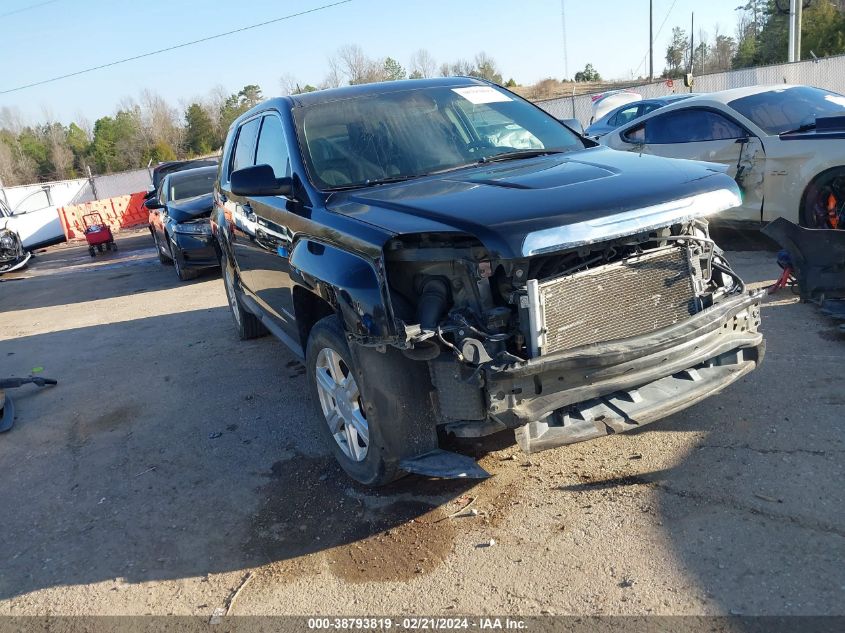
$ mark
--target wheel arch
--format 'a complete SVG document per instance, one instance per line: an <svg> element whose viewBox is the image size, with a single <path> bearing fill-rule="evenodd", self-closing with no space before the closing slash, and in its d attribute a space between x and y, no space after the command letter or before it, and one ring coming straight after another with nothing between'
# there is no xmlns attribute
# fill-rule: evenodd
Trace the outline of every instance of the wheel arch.
<svg viewBox="0 0 845 633"><path fill-rule="evenodd" d="M290 257L290 276L294 283L294 307L303 346L307 343L307 334L315 322L328 314L327 309L339 315L342 324L347 333L369 342L386 341L396 336L397 329L386 294L385 276L380 261L372 262L362 256L318 240L307 238L295 242ZM302 315L304 323L299 323Z"/></svg>
<svg viewBox="0 0 845 633"><path fill-rule="evenodd" d="M805 208L808 198L813 192L819 181L832 175L839 174L845 175L845 165L836 165L838 166L829 167L815 174L808 182L801 193L799 211L799 222L800 226L807 227L807 221L805 215Z"/></svg>

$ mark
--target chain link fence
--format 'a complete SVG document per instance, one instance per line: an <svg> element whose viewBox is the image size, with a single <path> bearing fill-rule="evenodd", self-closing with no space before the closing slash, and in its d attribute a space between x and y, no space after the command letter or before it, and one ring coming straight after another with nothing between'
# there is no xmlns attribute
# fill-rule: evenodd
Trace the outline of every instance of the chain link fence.
<svg viewBox="0 0 845 633"><path fill-rule="evenodd" d="M791 84L805 84L845 94L845 55L715 73L695 77L693 91L697 93L703 93L756 85ZM592 114L592 98L596 93L540 101L536 104L557 118L576 118L585 126L589 125ZM639 94L645 99L653 98L689 90L683 86L683 79L675 79L670 82L665 80L625 88Z"/></svg>

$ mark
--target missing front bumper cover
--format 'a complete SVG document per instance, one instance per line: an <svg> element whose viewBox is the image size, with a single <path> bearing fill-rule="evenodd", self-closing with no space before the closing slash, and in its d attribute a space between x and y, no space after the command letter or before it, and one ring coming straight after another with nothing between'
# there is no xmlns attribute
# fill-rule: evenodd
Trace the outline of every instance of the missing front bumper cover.
<svg viewBox="0 0 845 633"><path fill-rule="evenodd" d="M629 431L684 409L721 390L753 370L761 359L764 347L762 341L757 347L732 351L715 358L706 364L678 372L634 389L619 391L555 411L541 420L529 423L515 430L516 441L523 451L530 454L564 445L593 439L604 435Z"/></svg>
<svg viewBox="0 0 845 633"><path fill-rule="evenodd" d="M637 337L587 345L537 358L487 375L490 415L510 428L516 429L518 441L524 450L531 452L594 438L608 433L628 430L678 411L720 390L751 370L762 360L764 349L762 335L758 333L760 293L748 293L727 299L681 323Z"/></svg>

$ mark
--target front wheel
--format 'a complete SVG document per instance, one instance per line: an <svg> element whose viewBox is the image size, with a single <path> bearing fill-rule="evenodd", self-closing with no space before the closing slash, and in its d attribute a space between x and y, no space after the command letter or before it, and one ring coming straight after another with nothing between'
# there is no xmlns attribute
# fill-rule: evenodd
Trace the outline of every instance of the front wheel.
<svg viewBox="0 0 845 633"><path fill-rule="evenodd" d="M179 250L174 238L170 237L169 246L170 256L174 266L177 276L180 281L186 281L194 279L198 277L200 273L195 269L185 268L184 263L180 258L178 254Z"/></svg>
<svg viewBox="0 0 845 633"><path fill-rule="evenodd" d="M172 260L171 260L165 255L163 250L160 244L157 232L151 228L151 232L154 239L155 246L158 256L160 263L166 265L172 264Z"/></svg>
<svg viewBox="0 0 845 633"><path fill-rule="evenodd" d="M320 434L329 445L338 463L349 476L365 485L375 486L387 484L401 475L396 461L385 448L381 427L382 419L365 401L362 394L364 375L354 364L343 330L337 317L333 315L324 318L314 325L309 336L306 352L306 365L311 395L319 410L317 422ZM401 425L401 420L391 420L394 425Z"/></svg>

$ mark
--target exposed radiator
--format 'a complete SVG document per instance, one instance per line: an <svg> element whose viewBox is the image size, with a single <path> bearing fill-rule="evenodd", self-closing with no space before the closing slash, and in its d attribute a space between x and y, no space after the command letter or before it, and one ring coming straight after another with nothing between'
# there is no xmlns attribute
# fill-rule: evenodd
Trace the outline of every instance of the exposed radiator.
<svg viewBox="0 0 845 633"><path fill-rule="evenodd" d="M533 354L537 356L596 342L620 339L639 335L663 328L685 319L697 311L694 278L686 248L672 245L636 257L565 276L542 281L528 280L529 311L532 332Z"/></svg>

